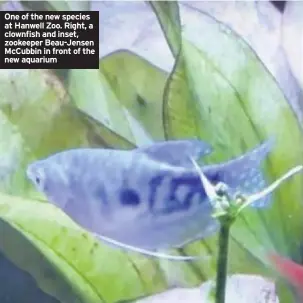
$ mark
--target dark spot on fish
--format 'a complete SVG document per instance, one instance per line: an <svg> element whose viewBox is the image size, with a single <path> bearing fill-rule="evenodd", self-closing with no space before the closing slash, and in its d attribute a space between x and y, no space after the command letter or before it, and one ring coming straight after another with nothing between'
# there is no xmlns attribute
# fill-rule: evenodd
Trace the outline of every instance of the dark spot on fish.
<svg viewBox="0 0 303 303"><path fill-rule="evenodd" d="M214 185L215 185L223 180L223 176L221 172L218 170L214 171L213 171L205 173L206 176L209 181Z"/></svg>
<svg viewBox="0 0 303 303"><path fill-rule="evenodd" d="M94 253L94 247L92 247L89 252L91 255Z"/></svg>
<svg viewBox="0 0 303 303"><path fill-rule="evenodd" d="M188 209L192 204L192 201L194 197L198 192L200 197L199 204L201 200L202 202L206 197L206 195L203 195L201 191L193 191L195 190L191 191L186 195L185 200L185 205L188 205Z"/></svg>
<svg viewBox="0 0 303 303"><path fill-rule="evenodd" d="M191 207L193 198L196 193L199 193L201 196L201 201L203 201L206 196L199 177L194 175L185 175L180 177L171 179L170 188L170 193L168 198L165 204L165 208L161 212L165 214L171 213L177 211L183 211L187 210ZM183 200L178 199L177 194L177 190L182 186L188 187L188 192L185 196Z"/></svg>
<svg viewBox="0 0 303 303"><path fill-rule="evenodd" d="M185 175L177 178L173 178L171 181L171 192L175 192L180 186L188 186L195 189L197 188L201 188L201 183L200 178L194 175L187 176Z"/></svg>
<svg viewBox="0 0 303 303"><path fill-rule="evenodd" d="M97 248L98 247L98 243L96 242L94 242L93 245L94 248Z"/></svg>
<svg viewBox="0 0 303 303"><path fill-rule="evenodd" d="M122 205L131 206L136 206L140 204L140 198L136 191L132 189L128 188L124 188L120 193L120 201Z"/></svg>
<svg viewBox="0 0 303 303"><path fill-rule="evenodd" d="M278 1L274 0L276 1L270 1L273 6L281 13L283 13L285 9L286 3L288 1Z"/></svg>
<svg viewBox="0 0 303 303"><path fill-rule="evenodd" d="M82 235L81 235L84 239L88 239L88 238L86 233L82 233Z"/></svg>
<svg viewBox="0 0 303 303"><path fill-rule="evenodd" d="M163 182L165 177L162 174L161 176L157 176L153 178L152 179L149 183L150 188L149 197L149 201L148 199L149 205L149 207L151 211L153 210L155 203L157 195L157 191L159 187L162 183Z"/></svg>
<svg viewBox="0 0 303 303"><path fill-rule="evenodd" d="M74 247L72 247L72 252L75 252L76 250L76 248Z"/></svg>

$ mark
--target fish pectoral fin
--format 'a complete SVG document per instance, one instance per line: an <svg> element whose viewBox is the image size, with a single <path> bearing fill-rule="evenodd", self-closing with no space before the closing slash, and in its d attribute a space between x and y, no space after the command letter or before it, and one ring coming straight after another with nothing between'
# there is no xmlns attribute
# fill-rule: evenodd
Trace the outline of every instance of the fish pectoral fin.
<svg viewBox="0 0 303 303"><path fill-rule="evenodd" d="M210 154L213 150L211 146L207 143L203 141L196 139L189 139L187 140L178 140L157 142L152 145L136 149L137 153L138 152L144 153L154 160L164 162L176 166L182 166L191 167L192 165L190 158L198 159L203 156Z"/></svg>
<svg viewBox="0 0 303 303"><path fill-rule="evenodd" d="M118 247L126 250L131 251L142 254L147 256L154 257L160 259L162 259L174 261L191 261L204 259L207 257L203 256L179 256L171 255L154 251L152 251L125 244L107 237L96 234L93 235L100 240L109 244L114 247Z"/></svg>

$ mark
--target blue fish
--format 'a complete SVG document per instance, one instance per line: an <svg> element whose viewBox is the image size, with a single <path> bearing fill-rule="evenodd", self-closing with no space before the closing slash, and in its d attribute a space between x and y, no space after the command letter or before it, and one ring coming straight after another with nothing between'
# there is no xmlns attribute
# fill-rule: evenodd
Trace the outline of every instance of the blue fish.
<svg viewBox="0 0 303 303"><path fill-rule="evenodd" d="M191 159L197 160L211 153L213 148L206 142L194 139L158 142L149 146L141 147L131 150L124 150L89 148L71 149L54 154L44 159L36 161L29 165L27 169L27 176L39 191L45 194L49 201L61 209L78 224L101 239L114 245L156 256L155 251L174 248L180 248L194 241L205 238L215 233L218 229L219 225L218 221L211 216L213 209L202 185L199 174L193 165ZM272 141L268 140L241 156L223 163L208 165L201 165L201 169L210 182L214 185L220 182L226 183L232 192L240 191L245 194L251 194L262 190L266 185L261 170L261 164L271 150ZM252 206L256 208L267 207L272 199L268 196L255 202Z"/></svg>

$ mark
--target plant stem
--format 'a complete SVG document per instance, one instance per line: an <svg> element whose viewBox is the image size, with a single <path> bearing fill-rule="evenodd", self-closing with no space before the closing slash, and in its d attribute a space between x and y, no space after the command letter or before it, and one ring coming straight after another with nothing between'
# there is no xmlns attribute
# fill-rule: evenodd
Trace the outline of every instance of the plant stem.
<svg viewBox="0 0 303 303"><path fill-rule="evenodd" d="M230 229L232 221L226 218L225 220L221 220L221 222L219 234L219 247L217 263L216 289L215 290L215 303L224 303L225 301L225 293L227 273L228 258L229 238Z"/></svg>

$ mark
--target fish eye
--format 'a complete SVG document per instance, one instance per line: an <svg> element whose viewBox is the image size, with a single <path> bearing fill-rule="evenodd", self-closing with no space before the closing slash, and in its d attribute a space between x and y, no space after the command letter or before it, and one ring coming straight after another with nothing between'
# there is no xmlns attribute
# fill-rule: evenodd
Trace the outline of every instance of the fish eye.
<svg viewBox="0 0 303 303"><path fill-rule="evenodd" d="M39 173L35 172L37 173L33 176L33 180L36 185L40 187L43 186L43 182L44 178L42 174L41 176L41 173Z"/></svg>
<svg viewBox="0 0 303 303"><path fill-rule="evenodd" d="M45 175L44 168L35 163L29 165L26 171L26 174L28 178L31 182L34 185L40 188L40 190L42 185L44 188L45 179Z"/></svg>
<svg viewBox="0 0 303 303"><path fill-rule="evenodd" d="M39 185L41 181L40 177L38 176L35 177L35 182Z"/></svg>

